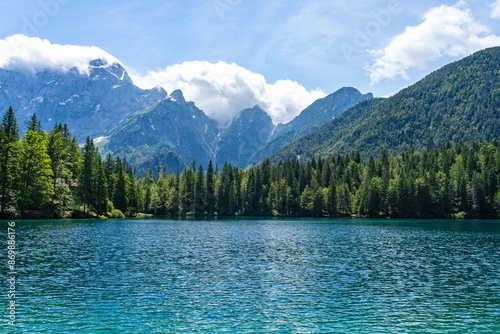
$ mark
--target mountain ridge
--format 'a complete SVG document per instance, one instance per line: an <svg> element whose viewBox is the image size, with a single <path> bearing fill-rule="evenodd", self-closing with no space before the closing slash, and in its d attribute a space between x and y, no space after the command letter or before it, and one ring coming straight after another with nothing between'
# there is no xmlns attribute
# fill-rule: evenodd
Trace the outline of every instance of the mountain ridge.
<svg viewBox="0 0 500 334"><path fill-rule="evenodd" d="M263 146L249 158L249 163L253 162L258 163L290 144L301 137L311 132L340 115L350 108L367 99L373 99L373 93L362 94L359 90L352 87L344 87L325 97L317 100L305 109L290 122L286 124L281 124L277 126L270 141Z"/></svg>

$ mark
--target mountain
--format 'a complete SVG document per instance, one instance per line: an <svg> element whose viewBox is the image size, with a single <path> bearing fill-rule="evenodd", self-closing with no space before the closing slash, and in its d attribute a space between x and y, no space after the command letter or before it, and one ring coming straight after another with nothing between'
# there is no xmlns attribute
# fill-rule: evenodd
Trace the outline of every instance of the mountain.
<svg viewBox="0 0 500 334"><path fill-rule="evenodd" d="M104 148L105 152L109 151L116 155L125 156L133 163L142 164L153 163L155 159L162 164L167 163L170 171L174 171L179 165L188 164L194 160L206 166L210 160L215 160L214 146L219 134L216 122L210 119L191 102L186 102L181 91L177 90L166 98L147 109L135 113L113 128ZM171 152L170 159L177 159L173 153L179 156L182 162L176 160L173 167L169 165L174 161L162 162L155 155L158 150L163 150L165 155Z"/></svg>
<svg viewBox="0 0 500 334"><path fill-rule="evenodd" d="M208 165L209 160L221 163L227 162L237 166L244 166L252 154L266 142L275 127L269 115L258 106L241 111L228 128L220 131L217 127L216 122L210 119L191 102L186 102L181 91L175 91L167 98L148 109L135 113L112 130L110 135L102 146L104 152L126 157L132 164L137 165L140 169L167 164L169 171L173 172L194 160L203 165ZM157 157L161 150L163 157Z"/></svg>
<svg viewBox="0 0 500 334"><path fill-rule="evenodd" d="M273 133L272 138L269 142L258 150L249 160L250 163L255 162L259 162L270 156L281 149L292 143L299 138L315 130L324 124L330 121L358 103L367 99L373 99L372 93L364 94L360 93L357 89L350 87L344 87L336 92L316 101L304 110L290 122L286 124L279 124Z"/></svg>
<svg viewBox="0 0 500 334"><path fill-rule="evenodd" d="M343 88L337 92L315 102L290 123L275 127L269 115L258 106L241 111L227 129L219 129L214 121L209 118L191 102L186 102L181 91L175 91L170 96L148 109L134 113L114 128L103 146L104 153L111 152L116 155L124 156L133 164L137 165L141 168L166 164L171 172L194 160L206 167L209 160L222 164L228 162L235 166L246 166L252 163L259 152L264 154L271 150L276 151L304 133L308 133L328 120L341 114L344 110L360 101L373 98L371 94L362 94L354 88ZM277 131L287 131L270 141ZM160 150L166 159L160 159L157 155ZM261 160L267 157L263 155Z"/></svg>
<svg viewBox="0 0 500 334"><path fill-rule="evenodd" d="M281 160L288 159L308 159L319 156L325 156L336 153L335 148L337 143L342 141L346 136L350 135L352 131L378 104L382 103L386 99L376 98L365 100L348 110L338 117L331 121L325 124L317 130L297 140L291 144L280 150L270 158L272 163L277 163Z"/></svg>
<svg viewBox="0 0 500 334"><path fill-rule="evenodd" d="M249 157L253 154L266 143L275 127L270 116L263 110L258 105L253 108L243 110L236 119L234 119L230 126L222 133L220 141L217 146L218 147L216 159L219 163L228 162L235 166L247 166Z"/></svg>
<svg viewBox="0 0 500 334"><path fill-rule="evenodd" d="M343 115L281 150L271 157L274 162L284 158L300 156L305 159L315 156L326 156L330 154L347 153L353 150L360 151L362 157L379 156L384 148L389 154L394 155L413 148L419 151L429 145L437 145L446 141L457 142L489 142L500 137L500 46L481 51L461 60L448 65L432 73L420 81L395 95L374 105L357 106ZM341 137L335 133L342 131Z"/></svg>
<svg viewBox="0 0 500 334"><path fill-rule="evenodd" d="M372 93L364 94L360 93L357 89L350 87L345 87L323 98L317 100L303 111L291 121L285 124L279 124L274 134L274 138L286 133L294 132L301 136L318 128L322 125L340 115L347 110L363 100L373 98Z"/></svg>
<svg viewBox="0 0 500 334"><path fill-rule="evenodd" d="M7 110L11 104L16 113L19 126L22 133L32 113L36 113L44 128L50 129L57 123L66 123L71 131L81 143L88 136L95 138L108 135L110 129L134 112L150 107L167 96L166 92L162 89L143 90L134 85L128 74L120 63L107 64L99 58L90 62L88 66L88 73L82 73L76 67L66 71L44 70L35 73L21 70L12 70L0 69L0 110Z"/></svg>
<svg viewBox="0 0 500 334"><path fill-rule="evenodd" d="M209 160L220 163L229 162L234 165L244 167L254 162L258 162L302 136L316 129L362 100L372 98L371 94L362 94L354 88L344 88L315 102L289 123L274 126L268 114L258 106L240 111L228 128L221 128L192 102L186 102L181 91L175 91L170 95L162 88L144 90L136 86L123 66L118 60L105 52L80 48L78 52L85 53L74 58L62 59L50 63L51 56L44 53L43 49L34 47L25 52L35 54L46 61L33 62L28 59L13 56L0 70L0 110L7 110L11 104L15 111L21 134L25 132L26 124L34 112L45 129L50 129L57 123L65 123L80 143L84 143L87 136L94 138L102 154L111 153L125 158L140 169L166 164L172 173L195 160L206 167ZM45 41L36 41L47 46Z"/></svg>

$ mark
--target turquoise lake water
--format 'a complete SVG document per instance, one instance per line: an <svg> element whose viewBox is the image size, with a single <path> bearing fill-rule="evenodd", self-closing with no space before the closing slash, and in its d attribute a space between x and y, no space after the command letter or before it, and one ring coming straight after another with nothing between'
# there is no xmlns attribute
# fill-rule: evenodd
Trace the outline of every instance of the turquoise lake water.
<svg viewBox="0 0 500 334"><path fill-rule="evenodd" d="M68 221L16 221L16 328L8 326L7 239L7 222L1 222L2 291L0 298L2 317L2 331L35 333L367 333L500 333L500 221L414 220L331 220L293 219L151 220Z"/></svg>

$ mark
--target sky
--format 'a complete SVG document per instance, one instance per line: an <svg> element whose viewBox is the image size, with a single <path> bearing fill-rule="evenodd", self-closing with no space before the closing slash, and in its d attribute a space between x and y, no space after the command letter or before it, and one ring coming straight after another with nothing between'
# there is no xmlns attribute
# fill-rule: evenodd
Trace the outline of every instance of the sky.
<svg viewBox="0 0 500 334"><path fill-rule="evenodd" d="M135 83L144 88L162 86L169 92L180 89L205 112L224 126L242 109L258 104L268 112L276 123L289 121L313 101L346 86L355 87L363 93L371 92L376 96L390 96L443 66L487 47L500 46L500 0L439 1L435 0L406 1L396 0L355 1L349 0L161 0L124 0L120 1L98 0L33 0L13 1L1 0L0 27L0 67L22 63L32 68L78 64L95 55L120 61L130 73ZM65 45L87 47L78 48Z"/></svg>

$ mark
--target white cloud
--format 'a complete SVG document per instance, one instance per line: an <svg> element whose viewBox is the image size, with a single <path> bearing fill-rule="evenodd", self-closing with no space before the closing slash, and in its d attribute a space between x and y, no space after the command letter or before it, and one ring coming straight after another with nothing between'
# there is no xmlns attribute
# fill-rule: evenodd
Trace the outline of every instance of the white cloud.
<svg viewBox="0 0 500 334"><path fill-rule="evenodd" d="M423 16L423 21L420 25L407 27L404 32L393 38L385 48L369 51L376 58L373 65L366 67L373 85L383 79L393 79L397 77L409 78L408 70L414 68L425 68L428 62L435 60L444 56L450 56L454 57L468 55L476 51L489 47L500 45L500 37L492 34L489 28L476 21L471 15L465 3L461 1L453 6L444 5L430 9Z"/></svg>
<svg viewBox="0 0 500 334"><path fill-rule="evenodd" d="M288 80L281 80L269 85L261 74L254 73L234 63L219 62L215 64L204 61L193 61L171 66L157 72L150 72L145 76L135 75L131 76L135 83L143 88L152 88L158 86L165 88L169 92L178 89L182 90L187 100L192 101L210 117L216 120L222 126L227 126L240 111L258 104L269 113L274 123L284 123L289 121L317 99L326 96L324 92L320 90L308 91L298 83Z"/></svg>
<svg viewBox="0 0 500 334"><path fill-rule="evenodd" d="M39 38L33 38L19 34L0 40L0 68L6 69L27 71L34 73L45 70L52 70L65 72L76 66L81 73L88 73L88 66L90 61L97 59L102 59L106 64L120 63L117 59L98 47L91 47L67 45L52 44L47 40L43 40Z"/></svg>
<svg viewBox="0 0 500 334"><path fill-rule="evenodd" d="M491 17L496 19L500 19L500 0L496 0L496 2L491 5L492 8Z"/></svg>

